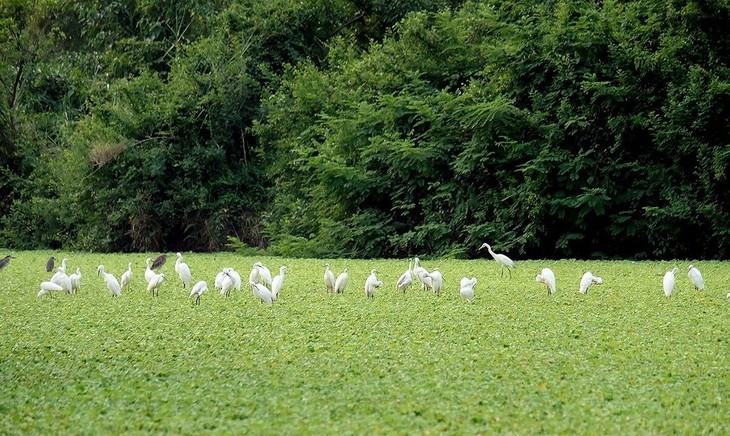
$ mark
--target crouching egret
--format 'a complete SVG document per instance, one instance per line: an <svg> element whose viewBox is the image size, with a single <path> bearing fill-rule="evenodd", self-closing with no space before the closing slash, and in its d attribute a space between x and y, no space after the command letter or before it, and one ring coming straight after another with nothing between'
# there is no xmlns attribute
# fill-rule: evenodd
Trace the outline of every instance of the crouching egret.
<svg viewBox="0 0 730 436"><path fill-rule="evenodd" d="M279 274L274 277L272 281L271 290L272 297L274 301L278 299L278 296L283 284L285 278L285 274L287 270L287 266L281 266L279 269Z"/></svg>
<svg viewBox="0 0 730 436"><path fill-rule="evenodd" d="M704 290L705 286L704 281L702 275L698 269L692 265L689 266L688 276L693 284L696 290Z"/></svg>
<svg viewBox="0 0 730 436"><path fill-rule="evenodd" d="M159 288L165 280L165 276L163 272L154 276L150 281L148 285L147 290L149 292L154 296L159 296Z"/></svg>
<svg viewBox="0 0 730 436"><path fill-rule="evenodd" d="M477 282L477 279L474 277L471 278L463 277L460 282L460 293L461 297L473 303L475 295L474 293L474 289Z"/></svg>
<svg viewBox="0 0 730 436"><path fill-rule="evenodd" d="M374 298L375 290L382 286L382 281L378 280L376 275L378 271L376 269L372 269L369 276L366 280L364 289L366 298Z"/></svg>
<svg viewBox="0 0 730 436"><path fill-rule="evenodd" d="M106 272L103 265L98 265L98 275L103 275L104 279L106 283L107 287L112 294L113 297L120 296L121 294L121 288L119 283L115 277L111 274Z"/></svg>
<svg viewBox="0 0 730 436"><path fill-rule="evenodd" d="M334 291L336 293L344 293L349 280L349 276L347 267L338 276L335 282Z"/></svg>
<svg viewBox="0 0 730 436"><path fill-rule="evenodd" d="M599 285L603 283L603 281L601 277L594 276L591 272L586 272L582 277L580 284L579 290L581 294L586 294L589 287L593 284Z"/></svg>
<svg viewBox="0 0 730 436"><path fill-rule="evenodd" d="M131 269L132 263L128 261L128 269L122 274L121 281L121 286L123 289L128 287L131 281L132 277L132 267Z"/></svg>
<svg viewBox="0 0 730 436"><path fill-rule="evenodd" d="M399 278L396 283L396 291L400 291L405 292L412 282L413 278L412 268L411 267L412 259L408 258L408 267L407 271L402 274Z"/></svg>
<svg viewBox="0 0 730 436"><path fill-rule="evenodd" d="M269 289L263 284L256 283L250 282L251 287L254 294L262 303L273 304L273 298L271 293Z"/></svg>
<svg viewBox="0 0 730 436"><path fill-rule="evenodd" d="M194 304L199 305L201 297L208 289L207 282L202 280L194 285L191 291L189 298L195 298Z"/></svg>
<svg viewBox="0 0 730 436"><path fill-rule="evenodd" d="M429 275L431 280L432 288L433 292L439 296L441 289L443 285L443 278L442 274L438 268L435 268Z"/></svg>
<svg viewBox="0 0 730 436"><path fill-rule="evenodd" d="M46 294L50 294L52 298L53 294L50 292L61 291L64 289L60 285L49 281L45 281L40 284L40 289L36 297L40 297Z"/></svg>
<svg viewBox="0 0 730 436"><path fill-rule="evenodd" d="M501 272L500 276L503 277L504 268L507 268L511 279L511 270L515 269L516 265L514 261L507 256L503 254L494 252L491 247L488 243L483 243L478 250L478 251L484 248L487 248L489 253L493 258L497 264L499 264L501 268Z"/></svg>
<svg viewBox="0 0 730 436"><path fill-rule="evenodd" d="M670 271L666 272L663 278L663 290L666 297L671 297L675 284L675 280L676 280L675 276L679 271L679 269L675 267Z"/></svg>
<svg viewBox="0 0 730 436"><path fill-rule="evenodd" d="M335 278L333 273L330 268L330 264L328 263L324 265L325 267L324 280L325 288L328 293L334 292L335 282Z"/></svg>
<svg viewBox="0 0 730 436"><path fill-rule="evenodd" d="M536 276L536 281L542 283L546 285L548 290L548 295L554 294L556 291L556 279L554 273L551 269L547 268L543 268L540 274Z"/></svg>
<svg viewBox="0 0 730 436"><path fill-rule="evenodd" d="M183 288L189 288L190 284L191 276L191 272L189 266L183 260L183 255L180 252L176 253L177 259L175 265L175 270L179 277L183 285Z"/></svg>

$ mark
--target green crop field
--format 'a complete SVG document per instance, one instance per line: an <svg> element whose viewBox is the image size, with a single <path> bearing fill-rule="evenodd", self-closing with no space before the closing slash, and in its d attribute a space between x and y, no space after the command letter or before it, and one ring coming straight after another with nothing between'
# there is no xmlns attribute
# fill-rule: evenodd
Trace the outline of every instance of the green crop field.
<svg viewBox="0 0 730 436"><path fill-rule="evenodd" d="M161 270L168 276L157 297L150 296L143 279L145 254L52 253L69 259L68 272L82 269L82 290L75 295L36 296L41 282L50 279L43 266L50 252L20 252L0 273L2 341L0 345L0 434L116 433L129 432L293 434L298 433L510 433L647 434L730 432L730 285L730 263L693 261L704 274L707 290L695 291L687 276L688 262L646 262L518 261L512 278L500 277L498 265L491 260L421 260L426 269L441 268L446 285L440 297L412 286L404 295L393 290L396 279L407 268L407 261L377 260L249 258L229 254L185 254L195 281L205 279L210 288L196 307L174 274L174 255ZM213 288L214 274L227 265L241 272L245 284L252 264L260 259L275 274L281 264L289 269L279 300L272 305L260 304L247 285L226 299ZM119 279L128 262L133 262L133 287L114 299L95 270L101 263ZM344 295L326 294L322 278L326 261L336 273L348 267L351 281ZM534 277L547 265L557 275L557 293L551 296ZM604 278L604 285L591 287L587 295L578 294L578 281L587 269ZM458 282L462 276L478 277L473 305L460 297ZM364 297L363 285L372 267L384 283L371 301ZM661 277L675 265L680 268L673 297L664 298Z"/></svg>

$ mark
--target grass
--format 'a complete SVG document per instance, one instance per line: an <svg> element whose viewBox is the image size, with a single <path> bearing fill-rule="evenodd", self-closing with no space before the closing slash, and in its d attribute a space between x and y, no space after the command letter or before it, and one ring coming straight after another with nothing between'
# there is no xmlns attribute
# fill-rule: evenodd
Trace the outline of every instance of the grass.
<svg viewBox="0 0 730 436"><path fill-rule="evenodd" d="M3 300L0 351L0 433L108 433L131 432L288 434L293 433L675 433L729 432L728 407L730 389L728 263L694 262L704 274L708 290L694 291L686 275L688 262L640 262L520 261L512 279L499 277L499 268L493 261L423 260L427 269L439 267L447 280L441 297L411 287L405 295L393 292L395 280L406 269L406 262L390 260L329 260L336 273L347 266L352 276L345 295L324 293L322 260L242 258L232 254L189 254L185 256L195 280L206 279L211 289L196 308L175 277L172 259L162 268L168 279L155 299L143 288L144 255L67 253L69 272L82 267L82 290L79 294L37 298L38 284L51 276L42 268L50 252L21 252L0 274L0 295ZM223 266L233 266L246 278L251 264L260 259L274 272L282 263L290 267L280 299L272 306L258 304L248 288L227 299L213 290L213 276ZM100 262L119 278L128 261L134 262L134 288L113 299L95 269ZM364 298L363 283L374 266L385 284L372 301ZM673 298L664 298L661 286L662 274L676 265L681 268ZM557 275L558 293L552 296L533 278L546 265ZM460 277L477 276L475 304L462 300L457 292ZM592 287L587 295L577 293L579 279L586 269L604 278L604 285Z"/></svg>

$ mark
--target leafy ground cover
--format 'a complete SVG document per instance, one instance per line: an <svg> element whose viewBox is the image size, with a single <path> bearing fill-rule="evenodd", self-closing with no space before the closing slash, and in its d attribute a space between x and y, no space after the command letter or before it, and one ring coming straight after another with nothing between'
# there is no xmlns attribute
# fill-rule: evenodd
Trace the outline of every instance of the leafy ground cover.
<svg viewBox="0 0 730 436"><path fill-rule="evenodd" d="M82 268L82 290L78 294L36 298L40 282L50 277L43 267L50 252L21 252L0 274L2 340L0 344L0 433L234 432L275 433L469 433L498 431L524 433L670 433L729 432L728 395L730 391L728 263L694 262L703 272L708 289L696 292L686 276L688 262L648 262L520 261L511 278L500 278L498 266L490 260L422 260L427 269L439 267L445 278L445 289L439 297L412 286L406 294L394 293L394 282L408 264L395 260L329 260L336 273L347 267L352 275L345 295L326 294L322 282L324 260L239 257L233 254L186 254L194 280L207 279L211 289L195 307L175 277L172 259L162 268L168 278L156 299L147 294L143 280L145 254L54 253L69 258L69 272ZM270 306L259 304L247 287L226 299L212 289L215 273L226 265L237 269L245 277L254 261L261 260L273 271L286 264L289 270L279 301ZM95 269L101 262L119 278L129 261L134 262L134 285L119 298L112 298ZM377 268L384 285L372 300L365 300L362 287L371 268ZM472 305L459 297L458 282L462 276L477 276L476 300ZM665 299L661 287L662 274L676 265L681 268L673 298ZM534 277L548 265L557 275L558 291L551 297ZM580 276L588 269L606 281L583 296L577 292Z"/></svg>

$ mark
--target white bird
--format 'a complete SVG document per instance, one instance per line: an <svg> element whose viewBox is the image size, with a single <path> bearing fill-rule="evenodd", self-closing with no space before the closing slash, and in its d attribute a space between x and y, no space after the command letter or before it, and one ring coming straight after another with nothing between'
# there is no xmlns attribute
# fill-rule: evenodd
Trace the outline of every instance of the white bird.
<svg viewBox="0 0 730 436"><path fill-rule="evenodd" d="M369 276L366 280L364 289L366 298L374 298L375 290L382 286L382 281L378 280L376 275L378 271L376 269L372 269Z"/></svg>
<svg viewBox="0 0 730 436"><path fill-rule="evenodd" d="M254 267L258 267L261 280L264 284L269 285L271 285L272 281L271 271L260 262L258 262L254 264Z"/></svg>
<svg viewBox="0 0 730 436"><path fill-rule="evenodd" d="M334 288L334 293L344 293L349 280L349 276L347 267L337 277Z"/></svg>
<svg viewBox="0 0 730 436"><path fill-rule="evenodd" d="M82 275L80 269L81 268L77 268L76 272L71 274L69 277L71 281L72 288L72 292L75 293L81 289L81 281Z"/></svg>
<svg viewBox="0 0 730 436"><path fill-rule="evenodd" d="M417 257L414 258L413 274L417 280L421 283L421 290L425 289L426 285L423 281L423 277L428 275L428 271L420 265L420 259Z"/></svg>
<svg viewBox="0 0 730 436"><path fill-rule="evenodd" d="M68 275L67 276L65 272L63 272L61 267L59 267L58 272L60 275L57 282L54 282L57 284L61 286L66 293L71 294L73 291L72 283Z"/></svg>
<svg viewBox="0 0 730 436"><path fill-rule="evenodd" d="M230 277L233 283L233 286L235 289L240 291L241 287L241 277L239 273L232 268L230 267L229 267L225 269L226 274Z"/></svg>
<svg viewBox="0 0 730 436"><path fill-rule="evenodd" d="M581 294L586 294L589 287L593 284L601 285L603 281L601 277L594 276L591 272L586 272L582 277L580 284L579 290Z"/></svg>
<svg viewBox="0 0 730 436"><path fill-rule="evenodd" d="M274 277L272 281L271 290L272 297L274 301L278 299L278 296L283 284L285 278L285 274L287 270L287 266L281 266L279 269L279 274Z"/></svg>
<svg viewBox="0 0 730 436"><path fill-rule="evenodd" d="M324 281L325 287L327 292L331 292L330 293L334 291L335 283L335 278L333 273L330 268L330 264L328 263L323 266L325 266Z"/></svg>
<svg viewBox="0 0 730 436"><path fill-rule="evenodd" d="M231 290L234 286L234 282L233 279L229 276L227 272L226 271L222 280L221 285L220 293L225 296L229 298Z"/></svg>
<svg viewBox="0 0 730 436"><path fill-rule="evenodd" d="M704 281L702 275L698 269L692 265L689 265L688 277L689 277L695 287L696 290L704 290L705 286Z"/></svg>
<svg viewBox="0 0 730 436"><path fill-rule="evenodd" d="M124 290L124 288L128 288L131 282L132 276L132 267L131 269L132 263L128 261L128 269L122 274L121 279L121 286Z"/></svg>
<svg viewBox="0 0 730 436"><path fill-rule="evenodd" d="M675 267L670 271L666 272L663 278L663 290L666 297L671 297L676 280L675 276L679 271L679 269Z"/></svg>
<svg viewBox="0 0 730 436"><path fill-rule="evenodd" d="M156 274L151 268L152 263L152 259L147 257L146 262L146 269L144 274L145 280L148 284L156 275Z"/></svg>
<svg viewBox="0 0 730 436"><path fill-rule="evenodd" d="M267 287L263 284L261 284L250 282L251 287L253 292L256 297L260 299L262 303L266 303L270 304L273 303L273 298L271 293Z"/></svg>
<svg viewBox="0 0 730 436"><path fill-rule="evenodd" d="M46 294L50 293L51 297L52 297L52 293L50 292L58 291L62 291L63 289L61 286L55 283L49 281L45 281L40 283L40 289L36 297L40 297Z"/></svg>
<svg viewBox="0 0 730 436"><path fill-rule="evenodd" d="M222 289L222 283L224 279L226 276L225 270L221 270L216 276L214 282L214 287L219 290Z"/></svg>
<svg viewBox="0 0 730 436"><path fill-rule="evenodd" d="M68 259L67 258L63 258L61 264L61 265L59 268L59 270L65 274L66 274L67 263Z"/></svg>
<svg viewBox="0 0 730 436"><path fill-rule="evenodd" d="M194 285L191 291L189 298L195 298L194 304L199 305L202 294L203 294L208 290L208 286L206 281L201 280Z"/></svg>
<svg viewBox="0 0 730 436"><path fill-rule="evenodd" d="M409 258L408 268L407 271L402 274L399 278L396 283L396 291L400 291L405 292L412 282L413 278L412 268L411 267L412 259Z"/></svg>
<svg viewBox="0 0 730 436"><path fill-rule="evenodd" d="M507 256L503 254L493 252L490 245L488 243L484 243L478 250L480 250L486 247L489 253L493 258L501 267L501 277L503 277L504 267L508 268L508 271L511 279L511 270L516 268L515 262Z"/></svg>
<svg viewBox="0 0 730 436"><path fill-rule="evenodd" d="M433 280L430 274L425 268L421 268L417 274L417 276L419 279L422 285L422 290L431 289L433 289Z"/></svg>
<svg viewBox="0 0 730 436"><path fill-rule="evenodd" d="M434 293L439 294L443 285L443 278L442 274L438 268L436 268L430 273L430 277L432 282L432 289Z"/></svg>
<svg viewBox="0 0 730 436"><path fill-rule="evenodd" d="M536 276L536 281L544 284L547 286L549 295L556 293L556 280L554 272L548 268L543 268L540 274Z"/></svg>
<svg viewBox="0 0 730 436"><path fill-rule="evenodd" d="M151 293L154 297L159 295L159 288L165 280L165 276L164 273L159 273L152 278L148 284L147 291Z"/></svg>
<svg viewBox="0 0 730 436"><path fill-rule="evenodd" d="M112 294L113 297L121 295L121 287L119 283L115 277L111 274L106 272L103 265L98 265L98 276L99 274L103 275L105 281L108 288Z"/></svg>
<svg viewBox="0 0 730 436"><path fill-rule="evenodd" d="M57 267L56 271L52 277L51 276L50 282L60 285L60 281L62 276L65 275L65 271L61 267Z"/></svg>
<svg viewBox="0 0 730 436"><path fill-rule="evenodd" d="M175 265L175 270L183 284L183 288L188 288L190 285L191 276L191 272L189 266L183 261L183 257L181 253L177 252L176 254L177 258Z"/></svg>
<svg viewBox="0 0 730 436"><path fill-rule="evenodd" d="M469 278L463 277L460 282L460 293L461 297L473 303L474 297L475 297L474 290L477 280L475 277Z"/></svg>
<svg viewBox="0 0 730 436"><path fill-rule="evenodd" d="M254 264L251 271L249 275L249 282L252 282L257 283L261 281L260 270L256 264Z"/></svg>

